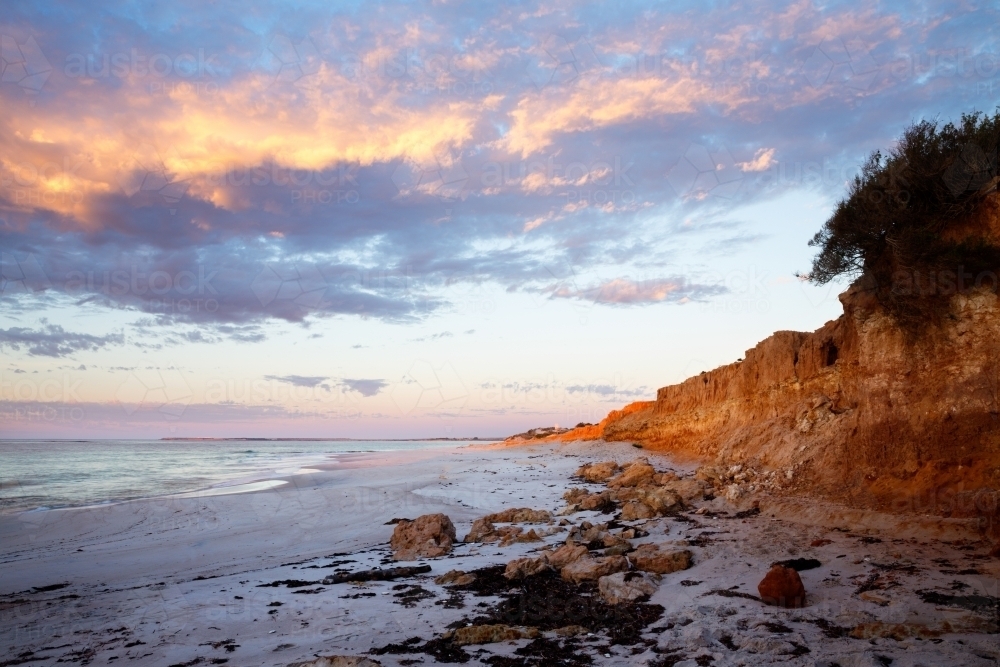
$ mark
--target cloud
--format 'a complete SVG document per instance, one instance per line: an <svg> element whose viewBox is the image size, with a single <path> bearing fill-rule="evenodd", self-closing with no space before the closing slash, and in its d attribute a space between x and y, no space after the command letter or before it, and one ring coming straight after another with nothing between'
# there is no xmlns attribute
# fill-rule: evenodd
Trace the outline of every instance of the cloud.
<svg viewBox="0 0 1000 667"><path fill-rule="evenodd" d="M627 389L620 387L607 384L590 384L588 385L572 385L566 387L566 391L573 394L581 393L594 394L604 398L617 397L640 397L649 395L649 390L645 386L634 389Z"/></svg>
<svg viewBox="0 0 1000 667"><path fill-rule="evenodd" d="M292 375L282 376L266 375L265 379L289 384L300 387L314 388L320 385L330 378L320 376L306 376Z"/></svg>
<svg viewBox="0 0 1000 667"><path fill-rule="evenodd" d="M590 287L579 289L563 285L555 288L549 293L552 298L567 298L584 300L599 304L614 305L636 305L665 302L681 304L725 293L727 288L717 285L705 285L692 283L682 277L636 281L626 278L616 278Z"/></svg>
<svg viewBox="0 0 1000 667"><path fill-rule="evenodd" d="M101 336L66 331L62 326L49 324L41 329L35 330L22 327L13 327L6 329L0 329L0 347L7 347L16 351L26 348L28 354L33 356L64 357L79 351L97 350L110 345L121 345L125 342L123 334L108 334Z"/></svg>
<svg viewBox="0 0 1000 667"><path fill-rule="evenodd" d="M989 28L996 16L987 6L952 18L946 8L886 6L878 11L794 1L770 5L681 9L568 5L555 10L538 2L514 6L420 2L347 16L327 4L290 12L277 5L261 11L261 28L247 31L237 9L201 3L186 10L197 19L181 34L155 21L135 21L131 4L109 2L100 15L53 10L53 2L13 3L10 37L19 49L38 53L53 70L35 89L15 82L0 83L0 237L4 249L0 297L14 309L66 294L82 305L131 309L154 316L154 326L206 325L202 339L260 342L272 320L307 324L318 318L348 316L411 324L450 310L451 286L485 284L538 294L557 276L585 267L610 276L683 251L674 221L703 206L733 206L804 187L840 195L865 152L888 144L904 124L919 116L953 117L990 83L998 63ZM651 304L712 296L714 287L619 279L584 288L552 291L551 296L613 304ZM102 59L129 53L128 65L100 72ZM951 53L961 43L970 66L958 74ZM170 60L170 71L150 72L149 57ZM73 69L81 55L98 69Z"/></svg>
<svg viewBox="0 0 1000 667"><path fill-rule="evenodd" d="M365 397L370 397L376 395L389 384L383 379L342 379L340 385L351 391L359 393Z"/></svg>

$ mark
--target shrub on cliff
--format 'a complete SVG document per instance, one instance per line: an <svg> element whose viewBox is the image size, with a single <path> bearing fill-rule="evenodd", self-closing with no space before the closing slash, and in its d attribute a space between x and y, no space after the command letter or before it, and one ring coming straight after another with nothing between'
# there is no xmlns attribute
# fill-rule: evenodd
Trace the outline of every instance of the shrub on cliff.
<svg viewBox="0 0 1000 667"><path fill-rule="evenodd" d="M1000 258L1000 231L997 222L998 145L1000 141L1000 108L991 116L978 112L963 115L959 124L922 121L907 128L896 146L883 155L879 150L871 154L850 186L848 193L809 244L820 248L808 278L821 285L841 276L863 279L863 284L900 323L913 331L940 314L953 293L984 285L996 290Z"/></svg>

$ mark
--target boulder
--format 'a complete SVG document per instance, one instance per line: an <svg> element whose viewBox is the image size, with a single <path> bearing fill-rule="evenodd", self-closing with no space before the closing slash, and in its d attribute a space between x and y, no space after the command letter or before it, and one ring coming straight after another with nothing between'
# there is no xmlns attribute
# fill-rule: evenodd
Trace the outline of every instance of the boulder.
<svg viewBox="0 0 1000 667"><path fill-rule="evenodd" d="M472 573L467 573L460 570L452 570L435 578L433 583L440 585L449 586L460 586L473 583L476 579L476 575Z"/></svg>
<svg viewBox="0 0 1000 667"><path fill-rule="evenodd" d="M608 483L608 488L629 487L633 487L651 483L655 474L655 469L649 463L642 461L637 461L628 466L625 470L610 480Z"/></svg>
<svg viewBox="0 0 1000 667"><path fill-rule="evenodd" d="M546 557L543 555L535 558L526 557L513 560L508 563L504 572L504 577L511 580L520 580L553 569Z"/></svg>
<svg viewBox="0 0 1000 667"><path fill-rule="evenodd" d="M362 656L323 656L310 661L293 663L288 667L382 667L382 663Z"/></svg>
<svg viewBox="0 0 1000 667"><path fill-rule="evenodd" d="M634 601L641 598L650 596L657 591L659 585L658 576L648 574L644 572L619 572L599 578L598 589L603 599L610 604L620 604Z"/></svg>
<svg viewBox="0 0 1000 667"><path fill-rule="evenodd" d="M499 546L504 547L519 542L528 542L539 541L543 538L532 529L525 534L523 528L516 526L506 526L496 527L486 516L475 521L470 531L466 536L464 541L468 543L488 543L499 542Z"/></svg>
<svg viewBox="0 0 1000 667"><path fill-rule="evenodd" d="M449 517L443 513L419 516L415 521L401 521L396 524L390 543L395 561L416 560L423 557L432 558L446 555L451 551L456 538L455 528Z"/></svg>
<svg viewBox="0 0 1000 667"><path fill-rule="evenodd" d="M726 470L718 466L707 465L699 468L695 473L695 479L704 481L715 487L720 487L728 480L728 476Z"/></svg>
<svg viewBox="0 0 1000 667"><path fill-rule="evenodd" d="M584 556L570 563L561 569L561 577L566 581L573 583L578 583L597 580L604 576L628 570L628 562L624 556L614 556L595 558L588 556Z"/></svg>
<svg viewBox="0 0 1000 667"><path fill-rule="evenodd" d="M663 485L665 488L677 494L683 502L688 503L704 500L706 493L706 486L704 482L700 480L692 478L686 478L668 482Z"/></svg>
<svg viewBox="0 0 1000 667"><path fill-rule="evenodd" d="M658 515L663 516L684 509L684 503L679 494L670 489L659 487L654 487L647 489L640 489L640 501L651 509Z"/></svg>
<svg viewBox="0 0 1000 667"><path fill-rule="evenodd" d="M660 485L664 485L679 479L675 473L671 472L664 472L655 474L653 480L655 484Z"/></svg>
<svg viewBox="0 0 1000 667"><path fill-rule="evenodd" d="M588 511L595 511L608 510L613 508L613 502L607 490L602 492L591 494L581 498L577 504L581 510Z"/></svg>
<svg viewBox="0 0 1000 667"><path fill-rule="evenodd" d="M548 564L557 569L561 569L567 565L585 556L589 553L587 548L582 545L570 544L566 544L547 555Z"/></svg>
<svg viewBox="0 0 1000 667"><path fill-rule="evenodd" d="M485 539L496 535L496 527L485 517L475 520L469 532L465 537L464 542L471 543L478 543L490 541L495 541L500 538L495 538L491 540Z"/></svg>
<svg viewBox="0 0 1000 667"><path fill-rule="evenodd" d="M605 462L586 464L582 466L576 471L575 475L593 483L602 483L606 482L619 472L620 468L616 462L610 461Z"/></svg>
<svg viewBox="0 0 1000 667"><path fill-rule="evenodd" d="M795 569L778 564L774 564L757 587L761 600L768 604L788 608L799 608L805 606L806 594L804 586L798 573Z"/></svg>
<svg viewBox="0 0 1000 667"><path fill-rule="evenodd" d="M630 553L633 549L630 543L624 542L626 543L614 545L605 549L602 555L609 556L614 556L625 555Z"/></svg>
<svg viewBox="0 0 1000 667"><path fill-rule="evenodd" d="M565 491L562 497L569 503L574 504L578 503L581 499L590 495L590 491L586 489L578 487L572 487Z"/></svg>
<svg viewBox="0 0 1000 667"><path fill-rule="evenodd" d="M666 549L654 544L645 544L640 546L630 555L630 559L637 570L658 574L666 574L690 568L692 563L692 552L688 550L676 549Z"/></svg>
<svg viewBox="0 0 1000 667"><path fill-rule="evenodd" d="M621 520L626 521L632 521L646 519L650 519L656 517L656 512L645 504L637 501L632 501L624 504L621 513Z"/></svg>
<svg viewBox="0 0 1000 667"><path fill-rule="evenodd" d="M544 523L552 520L552 514L545 510L536 510L528 508L510 508L500 512L487 515L482 520L493 523Z"/></svg>
<svg viewBox="0 0 1000 667"><path fill-rule="evenodd" d="M533 627L521 628L500 624L494 625L476 625L459 628L447 632L442 636L446 639L451 639L454 644L461 646L468 645L494 643L525 638L530 640L540 636L538 629Z"/></svg>

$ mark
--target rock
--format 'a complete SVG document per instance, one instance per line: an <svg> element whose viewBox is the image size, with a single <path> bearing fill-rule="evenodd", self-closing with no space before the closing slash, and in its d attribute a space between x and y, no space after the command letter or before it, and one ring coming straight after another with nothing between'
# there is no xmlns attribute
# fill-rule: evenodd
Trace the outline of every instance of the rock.
<svg viewBox="0 0 1000 667"><path fill-rule="evenodd" d="M466 573L460 570L452 570L435 578L433 583L440 585L445 585L460 586L473 583L476 579L476 575L472 573Z"/></svg>
<svg viewBox="0 0 1000 667"><path fill-rule="evenodd" d="M766 604L789 608L799 608L805 606L806 594L804 587L797 571L791 568L780 565L774 565L758 585L758 591L761 598Z"/></svg>
<svg viewBox="0 0 1000 667"><path fill-rule="evenodd" d="M628 570L628 562L624 556L615 556L596 558L585 556L570 563L561 569L561 575L564 580L574 583L597 580L604 576Z"/></svg>
<svg viewBox="0 0 1000 667"><path fill-rule="evenodd" d="M382 663L362 656L323 656L311 661L305 662L292 663L289 667L382 667Z"/></svg>
<svg viewBox="0 0 1000 667"><path fill-rule="evenodd" d="M552 514L544 510L536 510L528 508L512 508L496 513L490 514L480 519L493 523L544 523L552 520Z"/></svg>
<svg viewBox="0 0 1000 667"><path fill-rule="evenodd" d="M470 543L492 541L496 541L498 538L491 540L484 539L496 535L496 527L487 518L483 517L474 521L469 533L465 537L464 542Z"/></svg>
<svg viewBox="0 0 1000 667"><path fill-rule="evenodd" d="M506 526L496 527L486 516L475 521L470 531L466 536L464 541L468 543L486 543L499 542L499 546L504 547L519 542L541 541L541 537L533 529L525 534L523 528L516 526Z"/></svg>
<svg viewBox="0 0 1000 667"><path fill-rule="evenodd" d="M459 628L446 632L442 637L446 639L451 639L454 644L461 646L468 645L494 643L525 638L530 639L537 638L540 634L536 627L521 628L500 624L495 625L477 625Z"/></svg>
<svg viewBox="0 0 1000 667"><path fill-rule="evenodd" d="M639 500L658 515L663 516L684 509L684 504L679 494L670 489L659 487L640 490Z"/></svg>
<svg viewBox="0 0 1000 667"><path fill-rule="evenodd" d="M584 545L566 544L557 549L547 556L548 563L557 569L561 569L567 565L587 555L589 551Z"/></svg>
<svg viewBox="0 0 1000 667"><path fill-rule="evenodd" d="M667 489L672 491L678 494L684 503L689 503L704 500L706 493L706 488L704 482L700 480L691 478L686 478L669 482L663 485Z"/></svg>
<svg viewBox="0 0 1000 667"><path fill-rule="evenodd" d="M521 533L517 536L515 541L519 543L537 542L542 541L542 537L533 529L526 532Z"/></svg>
<svg viewBox="0 0 1000 667"><path fill-rule="evenodd" d="M813 540L810 544L811 547L821 547L830 544L832 544L832 540L827 539L823 538Z"/></svg>
<svg viewBox="0 0 1000 667"><path fill-rule="evenodd" d="M737 484L730 484L724 488L722 494L725 499L731 503L738 501L743 495L743 490L741 486Z"/></svg>
<svg viewBox="0 0 1000 667"><path fill-rule="evenodd" d="M605 462L586 464L582 466L576 471L575 475L593 483L602 483L606 482L619 472L620 468L616 462L610 461Z"/></svg>
<svg viewBox="0 0 1000 667"><path fill-rule="evenodd" d="M679 479L675 473L671 472L664 472L655 474L653 480L655 484L660 485L665 485L669 483L673 482Z"/></svg>
<svg viewBox="0 0 1000 667"><path fill-rule="evenodd" d="M610 604L618 604L632 602L640 598L651 596L658 588L659 584L657 576L641 572L618 572L610 575L601 577L598 582L598 589L603 599Z"/></svg>
<svg viewBox="0 0 1000 667"><path fill-rule="evenodd" d="M613 502L607 490L599 493L590 494L580 499L578 505L581 510L590 511L597 511L613 509Z"/></svg>
<svg viewBox="0 0 1000 667"><path fill-rule="evenodd" d="M656 514L652 509L645 504L635 501L624 503L621 513L621 520L626 521L631 521L654 518Z"/></svg>
<svg viewBox="0 0 1000 667"><path fill-rule="evenodd" d="M643 462L635 462L618 475L611 479L608 483L608 488L629 487L633 487L652 482L655 474L655 469L649 463Z"/></svg>
<svg viewBox="0 0 1000 667"><path fill-rule="evenodd" d="M605 549L603 553L606 556L619 556L627 554L633 550L631 545L626 542L626 543L614 545Z"/></svg>
<svg viewBox="0 0 1000 667"><path fill-rule="evenodd" d="M645 544L639 546L629 557L637 570L658 574L666 574L690 568L692 563L692 554L691 550L673 549L665 549L653 544Z"/></svg>
<svg viewBox="0 0 1000 667"><path fill-rule="evenodd" d="M591 494L587 489L576 487L572 487L563 493L563 499L572 504L578 503L583 498Z"/></svg>
<svg viewBox="0 0 1000 667"><path fill-rule="evenodd" d="M533 576L552 569L552 567L545 556L533 558L528 557L516 559L508 563L504 572L504 577L511 580L518 580Z"/></svg>
<svg viewBox="0 0 1000 667"><path fill-rule="evenodd" d="M448 516L438 513L419 517L413 521L400 521L395 527L390 543L394 560L415 560L422 557L433 558L449 554L456 539L455 528Z"/></svg>
<svg viewBox="0 0 1000 667"><path fill-rule="evenodd" d="M581 635L585 635L591 631L587 628L579 625L570 625L555 629L554 633L559 636L564 637L569 637Z"/></svg>
<svg viewBox="0 0 1000 667"><path fill-rule="evenodd" d="M705 481L714 486L721 486L726 480L726 473L720 468L716 466L702 466L696 471L695 476L696 479Z"/></svg>

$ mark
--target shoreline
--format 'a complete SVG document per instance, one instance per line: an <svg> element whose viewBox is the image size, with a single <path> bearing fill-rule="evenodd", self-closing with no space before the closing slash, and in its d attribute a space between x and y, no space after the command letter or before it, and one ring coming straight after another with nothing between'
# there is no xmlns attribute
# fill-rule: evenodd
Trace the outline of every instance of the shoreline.
<svg viewBox="0 0 1000 667"><path fill-rule="evenodd" d="M171 479L171 485L183 487L178 490L149 490L124 497L116 496L94 498L72 502L57 502L58 496L38 496L37 503L0 508L0 516L14 516L26 512L61 511L189 495L210 492L221 495L223 491L214 491L228 487L280 479L314 469L326 470L341 466L353 456L389 452L403 452L407 450L357 448L337 451L299 452L252 452L269 458L263 458L257 463L242 463L249 468L256 466L254 470L232 471L228 477L223 468L213 467L190 472L190 483L180 479ZM428 443L427 451L457 447L457 443L468 441L415 440L340 440L331 442L346 443L362 442L381 443ZM4 488L34 488L55 483L50 481L32 482L22 487L18 478L2 480ZM133 441L128 440L120 442L154 445L162 440ZM103 481L99 478L92 481L75 482L87 489L88 484ZM76 493L81 496L92 495L85 489ZM106 443L118 441L98 440L91 442ZM23 442L35 443L48 441L31 440ZM201 441L178 440L198 444ZM204 461L205 466L211 465L211 461ZM296 442L296 440L283 440L280 442ZM19 441L8 440L3 442L15 443ZM248 450L236 454L252 453ZM84 443L89 441L66 441ZM321 443L329 440L315 440Z"/></svg>
<svg viewBox="0 0 1000 667"><path fill-rule="evenodd" d="M0 518L0 652L28 656L32 665L54 665L56 660L119 661L137 665L221 664L286 666L322 655L366 655L384 665L437 664L433 655L404 647L405 641L438 642L455 623L469 623L502 598L436 584L433 580L451 570L483 571L561 544L574 526L611 521L612 515L585 510L554 518L541 541L510 544L458 543L450 555L398 565L425 564L432 570L395 581L327 584L322 581L338 567L353 571L389 566L390 520L440 512L452 518L460 540L486 514L518 506L557 513L567 506L562 494L572 486L598 492L605 487L572 478L583 463L612 460L624 463L646 454L655 467L689 480L699 468L619 443L542 443L515 448L459 447L347 455L341 466L283 478L288 482L272 489L205 497L147 499L110 506ZM996 599L997 561L982 554L984 546L968 537L947 543L917 531L905 539L887 535L885 527L813 526L826 507L810 502L805 510L761 504L756 514L719 496L694 502L680 515L617 523L649 534L633 543L682 544L695 555L691 569L664 575L649 603L662 607L662 617L642 628L639 645L610 644L601 631L569 641L545 630L542 640L575 646L599 665L650 665L671 654L685 667L708 655L715 665L789 664L812 667L821 658L847 665L876 665L880 654L898 664L989 664L1000 656L993 636L974 631L981 614L940 602L952 599ZM822 565L802 573L810 603L802 610L783 610L754 602L755 586L771 562L790 558L816 558ZM521 639L466 647L473 666L492 656L516 661L532 640ZM375 656L368 652L397 644L406 651ZM823 624L848 633L837 637L824 635ZM739 596L711 593L735 589Z"/></svg>

